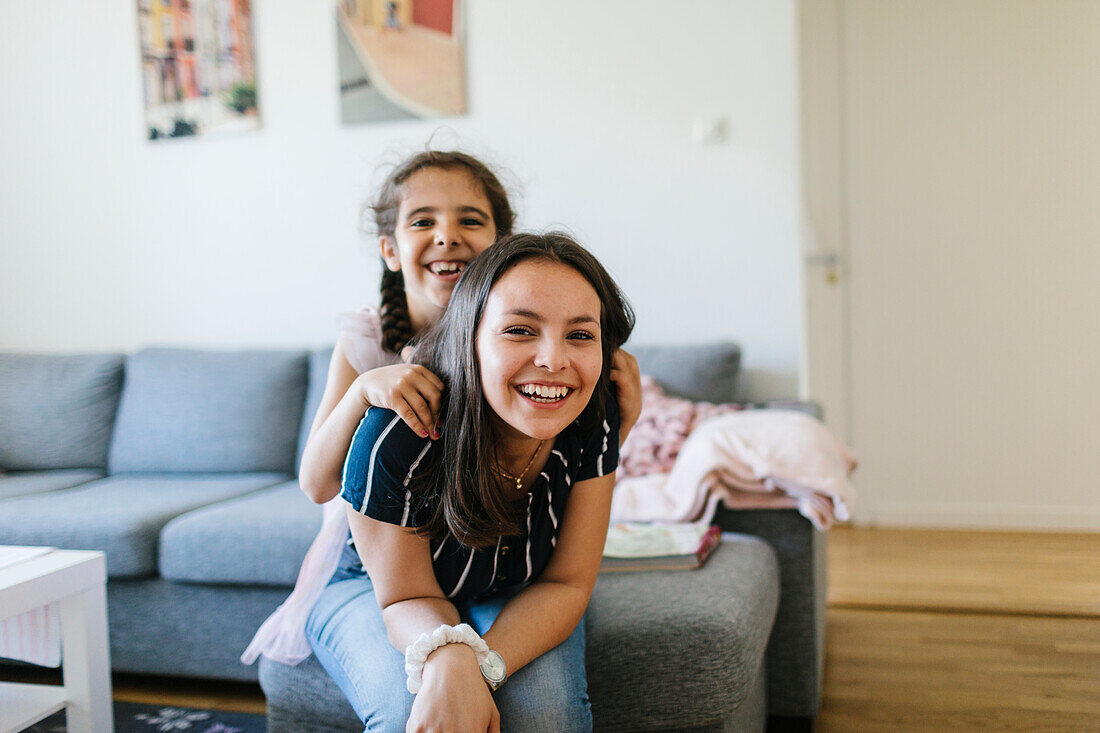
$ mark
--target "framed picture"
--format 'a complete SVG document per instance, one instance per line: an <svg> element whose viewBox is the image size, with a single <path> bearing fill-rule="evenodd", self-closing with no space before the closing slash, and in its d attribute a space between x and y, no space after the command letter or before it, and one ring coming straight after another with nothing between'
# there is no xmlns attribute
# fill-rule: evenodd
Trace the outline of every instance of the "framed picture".
<svg viewBox="0 0 1100 733"><path fill-rule="evenodd" d="M461 18L461 0L339 0L336 9L341 116L344 123L354 123L453 116L466 114L464 47Z"/></svg>
<svg viewBox="0 0 1100 733"><path fill-rule="evenodd" d="M139 22L147 135L152 140L253 130L259 127L255 66L252 38L251 0L138 0Z"/></svg>

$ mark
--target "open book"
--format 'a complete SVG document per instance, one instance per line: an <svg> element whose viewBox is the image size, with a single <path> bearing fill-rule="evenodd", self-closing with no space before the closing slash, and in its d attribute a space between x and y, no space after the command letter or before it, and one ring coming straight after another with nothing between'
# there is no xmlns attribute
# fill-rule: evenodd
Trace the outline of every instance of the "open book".
<svg viewBox="0 0 1100 733"><path fill-rule="evenodd" d="M720 543L721 533L720 527L697 523L684 524L633 522L617 522L610 525L600 568L601 572L690 569L695 569L701 566Z"/></svg>

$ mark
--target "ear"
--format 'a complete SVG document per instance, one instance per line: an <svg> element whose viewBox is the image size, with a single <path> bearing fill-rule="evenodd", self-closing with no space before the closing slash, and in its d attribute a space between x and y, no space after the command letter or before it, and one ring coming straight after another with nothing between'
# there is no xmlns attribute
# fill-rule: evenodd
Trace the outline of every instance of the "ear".
<svg viewBox="0 0 1100 733"><path fill-rule="evenodd" d="M381 255L388 269L393 272L400 272L401 266L399 252L393 237L386 235L381 235L379 239L380 249Z"/></svg>

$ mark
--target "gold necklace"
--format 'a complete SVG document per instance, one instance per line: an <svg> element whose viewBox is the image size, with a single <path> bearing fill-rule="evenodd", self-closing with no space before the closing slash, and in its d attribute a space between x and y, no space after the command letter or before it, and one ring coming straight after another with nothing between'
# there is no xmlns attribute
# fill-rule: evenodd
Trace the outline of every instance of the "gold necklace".
<svg viewBox="0 0 1100 733"><path fill-rule="evenodd" d="M505 471L497 466L497 470L503 477L516 482L516 491L519 492L523 489L522 481L533 462L539 453L545 440L540 440L536 450L528 461L523 470L519 476L514 476Z"/></svg>

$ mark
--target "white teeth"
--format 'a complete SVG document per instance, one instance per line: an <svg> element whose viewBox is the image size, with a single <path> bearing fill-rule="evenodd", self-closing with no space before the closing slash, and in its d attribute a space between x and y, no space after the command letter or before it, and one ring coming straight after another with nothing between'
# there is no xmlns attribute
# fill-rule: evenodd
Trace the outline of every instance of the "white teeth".
<svg viewBox="0 0 1100 733"><path fill-rule="evenodd" d="M446 262L438 261L436 262L430 263L429 268L435 274L450 274L463 271L466 263L458 262Z"/></svg>
<svg viewBox="0 0 1100 733"><path fill-rule="evenodd" d="M520 391L527 396L541 400L546 400L555 401L568 395L569 391L569 387L526 384L519 387Z"/></svg>

